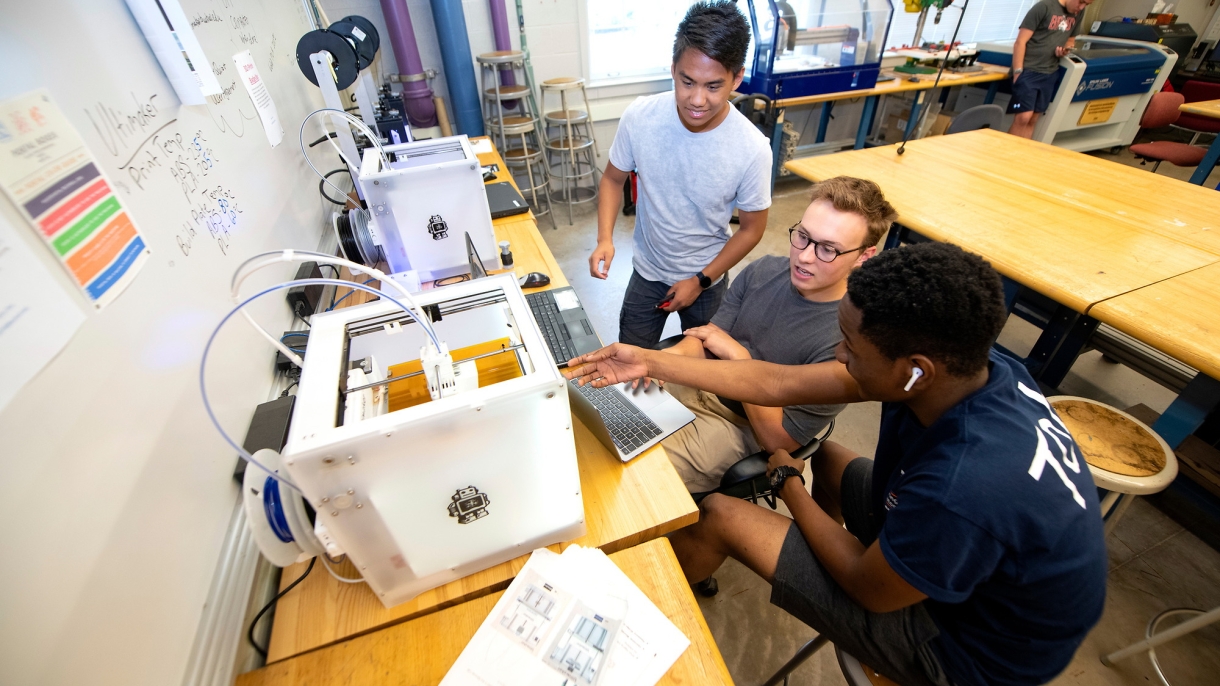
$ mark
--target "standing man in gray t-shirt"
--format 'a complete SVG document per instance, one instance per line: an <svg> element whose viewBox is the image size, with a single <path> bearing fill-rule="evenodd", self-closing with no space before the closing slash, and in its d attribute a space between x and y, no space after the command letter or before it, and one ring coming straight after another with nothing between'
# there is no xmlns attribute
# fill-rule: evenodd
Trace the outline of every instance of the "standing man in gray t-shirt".
<svg viewBox="0 0 1220 686"><path fill-rule="evenodd" d="M1084 10L1094 0L1040 0L1028 12L1022 22L1013 48L1012 65L1012 98L1009 111L1016 114L1008 133L1032 139L1038 119L1047 109L1056 91L1059 59L1074 48L1074 37L1079 31L1079 21Z"/></svg>
<svg viewBox="0 0 1220 686"><path fill-rule="evenodd" d="M598 212L598 243L589 259L591 275L605 280L614 257L613 232L628 171L637 171L639 195L634 243L633 271L620 313L620 342L649 347L659 340L669 313L678 312L684 329L707 324L725 294L725 274L759 242L765 229L770 197L772 154L766 138L728 102L730 94L741 83L750 35L747 21L732 0L694 4L678 27L673 50L673 91L637 99L623 114L600 185ZM740 211L740 229L733 235L728 229L734 206Z"/></svg>
<svg viewBox="0 0 1220 686"><path fill-rule="evenodd" d="M666 351L694 357L714 356L723 359L753 359L785 365L815 364L835 359L835 349L841 339L837 310L851 272L877 252L876 246L897 216L875 182L849 177L836 177L817 184L800 222L791 227L789 256L765 256L750 264L732 283L723 305L708 325L688 330L686 338ZM841 410L843 405L814 405L767 407L745 404L694 388L670 384L665 388L695 413L697 419L662 442L671 461L691 493L714 491L725 471L737 460L759 450L794 450L814 438Z"/></svg>

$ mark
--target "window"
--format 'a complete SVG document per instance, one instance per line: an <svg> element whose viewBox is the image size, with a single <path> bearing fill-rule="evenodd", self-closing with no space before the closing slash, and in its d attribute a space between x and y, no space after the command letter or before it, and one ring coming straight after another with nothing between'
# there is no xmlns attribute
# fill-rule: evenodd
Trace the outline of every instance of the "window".
<svg viewBox="0 0 1220 686"><path fill-rule="evenodd" d="M964 43L1011 40L1015 38L1022 19L1036 0L970 0L958 34L958 41ZM895 11L887 40L887 48L910 44L914 37L919 13L906 13L900 0L894 0ZM948 41L952 36L961 10L962 0L955 0L954 4L945 9L939 26L932 23L935 16L935 7L930 11L922 36L923 41Z"/></svg>
<svg viewBox="0 0 1220 686"><path fill-rule="evenodd" d="M694 0L586 0L589 40L589 69L590 81L645 79L669 76L672 59L672 46L677 26Z"/></svg>

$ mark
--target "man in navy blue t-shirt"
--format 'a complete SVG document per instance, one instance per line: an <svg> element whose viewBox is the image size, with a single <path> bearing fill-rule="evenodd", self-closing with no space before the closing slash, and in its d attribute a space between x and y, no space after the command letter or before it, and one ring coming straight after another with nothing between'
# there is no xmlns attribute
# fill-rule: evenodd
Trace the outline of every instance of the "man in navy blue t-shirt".
<svg viewBox="0 0 1220 686"><path fill-rule="evenodd" d="M815 500L799 475L801 464L780 450L770 458L772 484L792 512L793 520L743 501L715 495L703 500L700 522L670 536L688 581L708 579L728 555L741 561L773 584L772 600L878 671L903 684L1040 684L1062 672L1104 608L1107 563L1096 491L1079 449L1021 364L989 351L1006 318L1000 278L984 260L947 244L930 243L884 251L851 275L838 317L844 337L834 363L788 367L755 361L696 360L616 344L575 361L570 375L601 385L652 376L763 405L879 400L884 406L875 461L828 441L811 461L820 499Z"/></svg>

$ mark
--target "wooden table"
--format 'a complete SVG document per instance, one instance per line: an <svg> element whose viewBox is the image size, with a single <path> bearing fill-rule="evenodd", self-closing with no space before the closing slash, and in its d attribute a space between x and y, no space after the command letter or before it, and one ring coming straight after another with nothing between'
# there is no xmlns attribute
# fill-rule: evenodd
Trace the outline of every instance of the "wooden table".
<svg viewBox="0 0 1220 686"><path fill-rule="evenodd" d="M1220 159L1220 135L1217 135L1210 147L1206 155L1190 178L1191 183L1199 185L1203 184ZM1210 118L1220 119L1220 100L1209 100L1182 104L1179 108L1180 111ZM1219 185L1216 190L1220 190Z"/></svg>
<svg viewBox="0 0 1220 686"><path fill-rule="evenodd" d="M992 103L998 83L1008 77L1010 68L980 63L983 71L965 74L945 72L936 85L936 75L912 75L895 72L891 69L881 70L881 76L894 76L893 80L881 82L872 88L774 100L774 105L779 108L795 107L813 104L826 104L822 111L816 142L822 144L834 101L865 97L864 109L857 132L854 149L862 149L872 125L878 101L881 97L909 92L919 92L912 106L907 128L908 136L918 117L923 91L939 88L969 85L992 82L993 86L989 91L984 103ZM782 123L777 131L782 137Z"/></svg>
<svg viewBox="0 0 1220 686"><path fill-rule="evenodd" d="M899 224L929 238L957 244L988 259L1000 273L1083 314L1096 303L1220 260L1220 196L1170 178L989 129L911 141L899 157L894 145L790 161L786 167L812 182L843 174L876 180L899 214Z"/></svg>
<svg viewBox="0 0 1220 686"><path fill-rule="evenodd" d="M551 547L556 551L574 543L611 552L625 549L696 522L699 516L697 508L660 444L625 464L607 450L575 416L573 428L585 507L587 534L581 538ZM268 662L273 662L474 599L506 588L529 556L523 556L424 593L391 609L385 609L366 585L341 584L319 568L278 603L268 651ZM497 240L509 240L518 274L539 270L551 276L550 289L568 284L529 213L493 220ZM497 161L503 170L495 181L513 181L497 153L479 156L484 166ZM283 569L281 589L305 571L305 562ZM343 306L362 302L363 291L344 301ZM348 562L340 566L350 578L358 575Z"/></svg>
<svg viewBox="0 0 1220 686"><path fill-rule="evenodd" d="M237 677L236 686L332 686L340 684L393 684L405 686L429 686L439 683L502 595L493 593L471 601L358 638L285 660ZM659 539L613 554L609 557L692 642L659 684L732 684L731 678L667 540Z"/></svg>
<svg viewBox="0 0 1220 686"><path fill-rule="evenodd" d="M1196 429L1220 400L1220 341L1220 264L1213 264L1105 301L1091 308L1089 315L1197 369L1199 373L1153 426L1171 446L1176 446Z"/></svg>
<svg viewBox="0 0 1220 686"><path fill-rule="evenodd" d="M788 168L813 181L843 174L876 180L899 213L899 225L892 231L887 248L913 232L935 240L950 242L983 256L1007 279L1006 290L1011 308L1020 283L1060 304L1026 362L1036 379L1057 387L1098 323L1088 314L1100 303L1220 262L1220 194L1141 170L994 131L982 130L909 142L902 157L890 146L791 161ZM1171 308L1161 314L1171 318L1182 311Z"/></svg>

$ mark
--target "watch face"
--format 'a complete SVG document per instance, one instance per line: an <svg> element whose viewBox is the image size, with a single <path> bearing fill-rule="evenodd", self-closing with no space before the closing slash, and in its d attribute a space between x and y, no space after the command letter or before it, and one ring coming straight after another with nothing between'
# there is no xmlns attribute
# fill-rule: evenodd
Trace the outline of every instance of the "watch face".
<svg viewBox="0 0 1220 686"><path fill-rule="evenodd" d="M701 288L705 289L711 286L712 282L710 278L700 272L697 276L700 284Z"/></svg>

